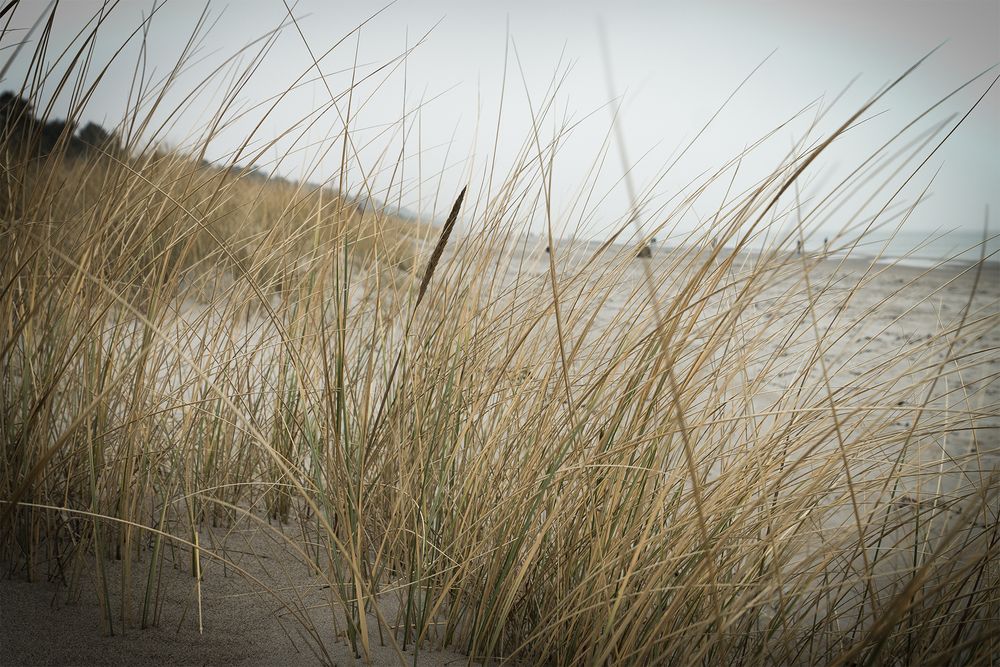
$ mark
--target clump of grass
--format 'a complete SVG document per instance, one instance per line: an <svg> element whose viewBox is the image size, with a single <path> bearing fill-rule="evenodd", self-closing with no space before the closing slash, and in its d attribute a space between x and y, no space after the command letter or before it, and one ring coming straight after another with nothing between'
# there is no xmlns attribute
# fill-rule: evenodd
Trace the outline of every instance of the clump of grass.
<svg viewBox="0 0 1000 667"><path fill-rule="evenodd" d="M253 177L254 155L239 154L223 167L202 164L197 151L168 151L145 120L150 91L119 126L115 145L77 150L67 132L41 152L23 124L6 117L3 158L2 378L2 563L21 576L74 578L91 566L102 583L117 569L124 588L142 587L142 607L113 609L106 583L98 587L106 629L155 622L159 570L174 547L183 549L199 582L202 560L225 555L202 539L213 526L293 524L280 534L292 555L329 587L329 614L360 656L376 641L424 650L456 646L472 657L547 663L985 663L996 650L998 476L977 456L955 454L946 441L990 442L998 405L988 397L988 336L1000 320L996 302L982 302L982 262L952 277L968 287L968 301L927 336L906 338L889 356L866 356L863 338L890 303L853 307L889 271L879 264L854 265L849 276L821 258L789 252L813 226L841 214L857 179L877 179L891 163L888 142L812 208L792 200L798 178L865 110L853 114L831 135L801 146L754 187L713 202L714 225L681 239L640 270L633 246L668 230L714 181L726 178L744 155L709 176L643 235L630 238L631 215L602 247L564 242L544 260L527 250L517 192L547 192L545 149L536 135L504 181L478 203L467 234L454 231L464 190L427 261L417 262L424 230L378 211L361 214L340 190ZM846 253L883 219L883 206L870 218L847 215L832 248ZM888 295L914 299L912 309L933 302L919 275ZM92 86L84 71L71 64L57 85ZM33 108L43 108L40 83L21 92ZM318 644L302 605L283 598ZM88 95L80 95L67 116L82 118ZM914 151L933 151L938 135L923 138ZM553 92L532 120L542 128ZM276 584L252 583L280 598Z"/></svg>

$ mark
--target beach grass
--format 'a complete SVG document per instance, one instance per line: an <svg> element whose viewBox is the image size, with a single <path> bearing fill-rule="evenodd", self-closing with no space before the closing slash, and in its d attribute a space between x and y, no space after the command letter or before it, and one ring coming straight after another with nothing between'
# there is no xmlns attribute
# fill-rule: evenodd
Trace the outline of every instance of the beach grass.
<svg viewBox="0 0 1000 667"><path fill-rule="evenodd" d="M240 574L223 538L236 525L279 540L289 559L327 591L326 606L316 611L273 580L246 573L247 585L275 599L300 624L318 660L331 660L316 623L331 623L354 654L364 659L376 644L423 652L451 649L478 660L555 664L989 664L998 651L1000 600L996 467L980 453L996 444L995 355L986 338L1000 323L997 300L982 294L995 269L983 261L952 270L966 297L948 314L873 354L866 353L902 313L932 301L913 276L860 310L847 308L892 274L890 265L849 258L871 229L897 224L908 212L886 214L892 192L855 214L841 207L859 181L888 177L898 163L915 172L952 126L913 139L904 131L858 159L858 170L819 201L799 202L797 181L870 107L853 110L830 135L805 140L754 187L713 202L713 223L637 261L636 250L667 231L710 184L728 180L742 154L682 195L655 222L627 213L607 245L559 240L547 218L548 239L531 239L523 212L548 197L548 160L558 141L532 136L509 173L445 196L453 214L442 228L357 202L377 200L376 183L346 183L350 131L330 140L345 152L340 176L318 184L285 181L260 167L272 144L253 137L223 164L203 160L213 129L177 148L167 144L166 80L135 80L136 98L104 144L82 143L72 123L55 133L49 100L68 90L70 121L84 118L99 62L87 71L88 32L50 69L43 25L30 76L5 102L0 178L1 311L0 559L6 577L61 580L70 590L93 578L105 634L156 624L163 567L181 568L193 576L199 627L204 562L223 561ZM828 257L794 251L818 223L843 216ZM218 104L215 126L225 126L245 88L235 84ZM554 89L535 111L535 128L544 127Z"/></svg>

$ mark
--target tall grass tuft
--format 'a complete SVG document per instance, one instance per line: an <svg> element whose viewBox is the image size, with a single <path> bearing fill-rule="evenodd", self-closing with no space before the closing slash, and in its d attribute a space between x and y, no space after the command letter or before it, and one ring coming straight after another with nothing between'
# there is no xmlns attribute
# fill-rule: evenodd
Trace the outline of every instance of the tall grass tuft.
<svg viewBox="0 0 1000 667"><path fill-rule="evenodd" d="M212 74L234 80L207 131L182 150L166 144L170 117L176 79L136 79L128 112L112 131L76 130L105 70L88 60L95 33L82 32L58 67L47 69L50 21L43 26L24 85L2 99L1 233L0 561L8 575L80 585L81 572L93 572L105 632L157 624L162 567L178 567L195 577L200 604L206 562L223 562L293 614L321 660L330 660L316 623L333 623L358 656L368 657L374 642L419 650L458 649L473 659L555 664L987 664L997 652L998 554L995 381L998 304L982 287L997 275L991 262L919 273L853 257L870 230L898 222L890 194L849 214L856 186L918 167L947 135L945 124L912 140L905 128L817 201L794 198L801 173L821 163L826 148L863 119L868 104L826 136L808 138L752 188L707 201L710 185L728 182L745 153L702 178L632 238L632 214L600 245L549 236L550 256L526 233L533 206L549 194L547 149L536 135L460 224L464 188L441 230L357 203L347 192L378 193L374 177L347 188L347 161L357 159L346 123L330 141L344 150L340 176L320 186L262 175L256 166L277 142L251 137L222 165L203 161L208 145L232 119L260 53L247 50L249 65ZM288 558L329 594L320 611L233 560L235 526L279 540ZM667 234L695 203L712 208L712 227L669 240L644 267L635 260L635 244ZM829 257L793 251L819 225L841 224ZM553 89L532 119L536 129L549 120ZM50 99L71 98L65 121L57 123ZM940 295L951 288L964 298L946 313ZM933 329L899 333L917 315Z"/></svg>

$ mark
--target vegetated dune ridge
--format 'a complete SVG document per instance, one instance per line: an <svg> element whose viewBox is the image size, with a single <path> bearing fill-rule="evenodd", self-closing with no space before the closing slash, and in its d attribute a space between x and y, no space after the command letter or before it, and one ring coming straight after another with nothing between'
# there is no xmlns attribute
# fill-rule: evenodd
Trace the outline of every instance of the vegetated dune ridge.
<svg viewBox="0 0 1000 667"><path fill-rule="evenodd" d="M986 492L1000 457L997 437L998 266L965 264L923 270L847 258L785 255L775 257L776 278L752 300L741 318L739 344L720 359L730 370L714 372L688 410L699 415L696 457L707 488L725 479L741 457L753 459L754 438L725 427L739 411L754 410L741 420L772 432L787 415L790 391L799 409L826 413L832 396L849 444L851 479L864 507L877 506L886 482L892 480L892 501L881 504L891 530L886 533L882 572L873 577L882 592L900 584L896 569L916 545L933 553L934 540L961 519L972 529L996 524L996 497L971 517L960 515L971 496ZM223 514L207 508L201 530L201 591L191 576L191 550L164 544L156 570L155 602L144 604L151 539L136 538L135 583L121 604L122 562L110 561L103 568L116 637L102 636L94 558L84 556L75 573L60 573L56 583L31 587L5 580L5 639L14 662L127 662L141 658L180 663L342 660L352 658L341 607L331 596L329 578L311 570L311 521L287 494L275 493L257 472L230 482L248 490ZM231 374L239 366L244 383L230 395L253 395L258 405L278 402L283 358L279 330L260 306L233 311L239 281L223 274L219 294L205 301L205 288L167 310L157 328L165 335L146 346L148 355L161 361L152 398L166 434L191 429L188 404L198 402L200 373ZM591 258L593 244L565 251L558 276L566 282L564 321L582 343L573 368L573 384L585 388L621 356L606 354L609 336L639 341L651 331L643 267L628 248L614 246L582 278L578 268ZM819 482L800 512L802 519L787 544L805 564L852 539L853 530L835 436L828 432L806 453L794 446L786 447L786 464L799 476L815 475ZM512 312L547 299L548 258L535 248L518 248L495 259L504 268L491 302ZM488 375L490 384L477 383L474 392L493 405L480 414L486 424L514 393L549 391L556 404L562 391L545 387L558 371L552 361L527 355ZM383 312L369 289L351 296L352 323L360 330L403 326ZM375 601L390 628L404 618L408 586L387 576ZM676 255L693 257L696 249L659 250L650 264L667 302ZM810 274L816 323L824 335L827 381L814 360L816 341L801 277ZM550 308L530 334L541 337L535 350L550 350L557 332ZM764 258L745 253L729 269L734 289ZM144 329L134 317L123 316L116 346L136 344ZM396 662L400 657L384 640L370 643L370 660ZM436 649L419 653L421 663L440 664L469 657ZM942 340L954 340L951 358L984 357L949 373ZM302 304L278 293L268 303L284 319ZM157 448L146 453L169 478L176 463L166 450ZM314 449L285 449L293 466L310 469ZM364 334L345 343L346 360L363 360ZM762 616L785 613L775 590L762 603ZM942 376L929 402L918 390L929 373ZM442 262L442 281L462 264L462 257L449 252ZM85 532L82 521L62 511L63 533ZM178 523L169 532L183 524L182 514L155 502L150 508ZM852 612L862 591L841 592L839 602ZM717 315L731 308L723 293L707 307ZM850 411L874 404L879 408L854 421ZM251 458L233 439L228 457ZM982 552L962 550L953 555L973 562ZM860 587L865 579L844 577L841 587ZM369 387L370 400L377 400L385 386ZM317 372L315 392L329 392ZM199 596L205 634L198 634ZM228 352L234 359L228 367L217 361ZM143 613L155 628L140 630ZM222 489L199 491L198 496L216 496ZM910 528L922 519L922 537ZM906 432L913 437L901 458ZM376 628L379 617L369 612L369 623ZM51 627L62 640L48 641ZM315 358L304 368L322 368Z"/></svg>
<svg viewBox="0 0 1000 667"><path fill-rule="evenodd" d="M961 116L922 128L917 120L858 161L850 178L800 201L799 176L822 170L824 149L894 90L891 84L818 137L815 123L774 170L746 189L708 201L713 181L731 182L742 153L651 214L643 201L614 222L614 244L579 244L526 237L547 189L548 146L529 138L508 173L490 173L453 212L441 230L354 205L397 190L373 187L393 165L358 171L345 127L322 150L342 149L343 163L325 187L256 178L256 165L276 144L255 136L223 166L202 162L215 128L268 106L240 106L241 85L226 89L214 122L183 151L167 149L151 118L171 77L134 81L138 99L114 131L76 127L96 86L83 32L65 72L52 67L42 38L21 94L0 95L0 221L5 262L0 267L2 437L0 525L5 656L22 661L304 661L450 659L558 664L942 664L986 664L998 651L997 264L988 262L920 270L867 260L855 253L869 233L905 221L922 192L902 202L900 179L916 171ZM714 221L639 260L640 249L675 228L695 204ZM75 87L68 122L46 117L49 97ZM534 127L549 127L554 89L540 106ZM814 253L819 228L830 235L827 258Z"/></svg>
<svg viewBox="0 0 1000 667"><path fill-rule="evenodd" d="M283 540L302 540L296 527L271 522L265 529L243 518L227 528L205 528L202 546L277 589L297 611L287 610L219 560L204 558L202 587L204 634L198 634L196 593L187 550L175 550L162 570L164 597L155 629L119 628L112 638L102 633L92 573L81 576L80 591L73 594L60 582L32 585L11 579L0 582L4 604L3 642L6 664L122 664L146 661L162 664L312 664L321 659L348 663L354 656L328 615L331 606L324 579L312 572ZM961 262L928 270L838 258L806 260L818 285L833 284L820 311L825 327L833 309L843 303L841 319L859 323L830 356L833 386L863 395L885 393L866 371L890 358L906 363L898 350L921 347L943 330L954 332L971 295L976 267ZM942 530L957 511L956 501L996 470L1000 460L997 413L1000 336L996 314L1000 298L1000 266L987 263L969 309L973 323L962 337L971 350L981 349L988 359L965 370L958 393L947 387L933 403L939 408L982 414L976 431L938 427L922 435L905 465L894 510L899 525L924 514L929 530ZM813 344L807 331L803 340L776 353L783 370L772 373L755 400L764 415L769 396L779 396L793 384L797 370ZM763 321L793 321L802 309L799 301L775 308L801 269L797 260L788 266L788 276L765 292L752 309ZM642 280L640 266L628 266L598 316L606 328L629 314L621 312ZM877 442L859 455L869 458L858 468L870 475L881 474L897 453ZM465 664L467 655L437 649L417 654L419 665ZM916 414L912 405L886 400L894 409L892 430L908 430ZM308 613L327 653L315 654L294 613ZM389 590L378 599L384 617L392 621L400 612L399 593ZM376 641L371 653L372 664L398 664L398 653ZM819 549L826 531L835 535L837 524L829 513L824 531L813 525L802 534ZM544 275L545 259L533 248L520 272L525 276ZM119 567L108 570L116 609L120 588ZM522 387L545 370L536 365L522 368ZM208 307L192 300L183 311L187 321ZM140 589L131 590L130 609L141 609ZM874 275L860 290L853 287L867 270ZM657 269L669 265L664 252L654 256ZM747 376L754 377L760 364L747 360ZM984 516L977 518L995 521L996 499ZM269 349L263 333L252 345L261 350ZM254 319L263 330L266 320L257 314ZM517 279L512 261L508 279ZM928 357L940 362L940 352ZM404 659L414 659L410 648Z"/></svg>

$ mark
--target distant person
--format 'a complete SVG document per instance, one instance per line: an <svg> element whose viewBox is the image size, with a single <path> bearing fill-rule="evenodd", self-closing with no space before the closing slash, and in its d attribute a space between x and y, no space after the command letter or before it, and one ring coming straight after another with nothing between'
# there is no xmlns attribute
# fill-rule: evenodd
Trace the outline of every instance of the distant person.
<svg viewBox="0 0 1000 667"><path fill-rule="evenodd" d="M636 256L637 258L646 259L651 258L652 256L651 244L656 243L656 239L657 238L653 237L648 244L643 244L639 249Z"/></svg>
<svg viewBox="0 0 1000 667"><path fill-rule="evenodd" d="M546 246L545 251L546 254L550 254L550 246Z"/></svg>
<svg viewBox="0 0 1000 667"><path fill-rule="evenodd" d="M829 245L828 238L824 236L823 247L823 251L824 259L828 254L828 249Z"/></svg>
<svg viewBox="0 0 1000 667"><path fill-rule="evenodd" d="M802 253L802 242L801 240L797 240L796 245L796 254L800 256Z"/></svg>

